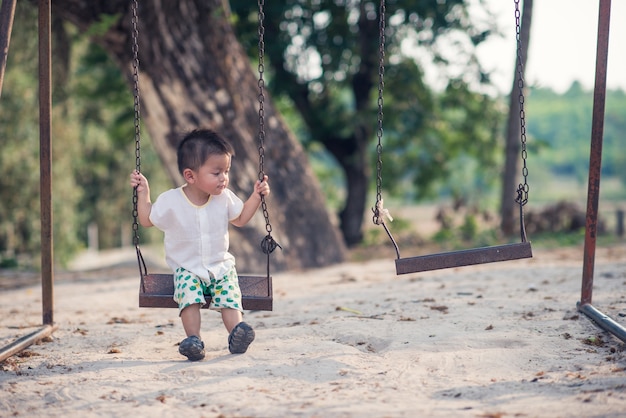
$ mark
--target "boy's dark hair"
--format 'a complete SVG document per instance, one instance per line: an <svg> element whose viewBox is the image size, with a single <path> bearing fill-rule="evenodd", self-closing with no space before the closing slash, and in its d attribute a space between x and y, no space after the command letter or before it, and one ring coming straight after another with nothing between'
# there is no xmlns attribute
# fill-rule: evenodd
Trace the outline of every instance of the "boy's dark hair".
<svg viewBox="0 0 626 418"><path fill-rule="evenodd" d="M187 168L197 171L206 161L212 155L226 155L224 154L234 155L234 150L231 144L227 140L217 133L209 129L196 129L186 134L178 145L177 152L177 159L179 172L183 175L183 171Z"/></svg>

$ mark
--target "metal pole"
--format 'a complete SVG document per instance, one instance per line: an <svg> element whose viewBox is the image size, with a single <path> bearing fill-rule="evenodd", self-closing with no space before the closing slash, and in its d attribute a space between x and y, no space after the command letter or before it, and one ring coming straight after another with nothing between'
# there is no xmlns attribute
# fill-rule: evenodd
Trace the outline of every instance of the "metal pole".
<svg viewBox="0 0 626 418"><path fill-rule="evenodd" d="M585 242L583 260L583 271L581 295L581 300L577 305L578 309L595 323L599 327L626 342L626 329L592 305L592 297L595 253L597 233L597 221L601 172L601 159L605 110L606 82L608 53L611 0L600 0L597 46L595 83L592 125L587 208Z"/></svg>
<svg viewBox="0 0 626 418"><path fill-rule="evenodd" d="M52 216L52 174L51 141L51 26L51 8L49 0L39 0L39 101L40 145L40 196L41 218L41 258L43 323L47 325L53 324L53 239Z"/></svg>
<svg viewBox="0 0 626 418"><path fill-rule="evenodd" d="M0 94L1 94L9 47L15 10L16 2L18 0L3 0L0 9Z"/></svg>
<svg viewBox="0 0 626 418"><path fill-rule="evenodd" d="M606 85L610 16L611 0L600 0L597 44L595 84L592 121L591 142L587 203L585 241L584 245L583 266L581 298L581 304L587 304L592 302L592 295L595 255L597 232L598 207L600 190L601 163L605 107Z"/></svg>
<svg viewBox="0 0 626 418"><path fill-rule="evenodd" d="M51 335L58 327L53 320L53 268L52 223L52 193L51 170L52 166L51 151L51 26L51 9L49 0L39 0L39 101L40 145L40 196L41 218L41 256L42 278L42 306L43 326L37 330L20 338L8 345L0 348L0 362L40 340ZM3 10L6 2L5 0L2 5Z"/></svg>
<svg viewBox="0 0 626 418"><path fill-rule="evenodd" d="M597 325L599 327L608 332L612 334L621 340L626 343L626 329L618 323L608 316L600 311L590 304L580 305L579 303L578 309Z"/></svg>
<svg viewBox="0 0 626 418"><path fill-rule="evenodd" d="M38 341L51 335L58 327L55 325L46 325L29 334L22 337L10 344L1 348L0 349L0 363L6 359L28 347L34 343Z"/></svg>

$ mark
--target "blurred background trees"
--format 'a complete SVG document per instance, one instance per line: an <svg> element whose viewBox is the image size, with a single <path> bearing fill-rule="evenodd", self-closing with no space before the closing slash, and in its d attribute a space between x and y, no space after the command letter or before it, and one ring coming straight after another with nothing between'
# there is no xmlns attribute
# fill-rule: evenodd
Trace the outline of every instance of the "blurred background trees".
<svg viewBox="0 0 626 418"><path fill-rule="evenodd" d="M495 166L498 117L494 118L496 101L471 89L489 81L472 50L497 30L490 21L470 20L467 1L455 0L446 2L388 1L386 6L384 133L385 162L383 176L391 193L414 199L434 196L434 184L449 176L457 158L473 158L482 166ZM371 201L369 194L375 162L375 147L379 69L379 2L289 1L266 3L266 48L271 75L269 87L274 96L283 100L285 110L292 108L300 122L298 136L308 148L324 154L323 158L338 169L335 187L343 192L337 199L341 232L348 246L359 244L363 238L363 220ZM257 15L247 1L235 0L230 3L239 38L253 58L257 47ZM425 81L425 66L436 66L441 73L444 91L437 91ZM452 39L444 50L438 42L440 38ZM485 173L485 179L492 178L494 173ZM462 193L459 186L453 193Z"/></svg>
<svg viewBox="0 0 626 418"><path fill-rule="evenodd" d="M471 21L464 0L444 2L391 1L387 2L387 48L385 77L384 156L383 172L386 206L451 201L497 213L507 107L505 97L489 94L489 77L473 54L474 47L505 28L495 28L490 21ZM378 2L316 2L294 1L266 3L266 72L268 92L287 125L303 145L330 212L337 212L337 226L331 214L326 221L338 228L346 244L354 247L363 241L374 189L378 64ZM92 40L113 29L128 9L102 15L98 21L80 29L57 16L53 5L54 26L53 99L55 256L61 264L90 243L100 249L131 244L130 192L126 175L134 166L133 102L125 74L107 50ZM18 2L0 108L0 264L12 265L39 254L39 190L37 98L37 9L33 2ZM558 198L585 198L574 189L584 187L588 163L592 94L575 82L565 94L529 87L526 104L531 192L532 202L547 203ZM603 174L616 185L608 198L623 199L624 155L620 147L620 135L626 128L626 94L622 91L608 91L607 98ZM233 0L228 18L256 70L257 39L256 4ZM142 141L142 167L151 180L154 193L171 186L171 180L150 140ZM158 231L142 231L143 242L160 241ZM427 68L439 70L439 81L435 84L425 76ZM299 187L282 180L277 189ZM321 238L309 233L305 240L317 241ZM246 101L256 110L256 97ZM107 2L114 12L114 5L129 2Z"/></svg>

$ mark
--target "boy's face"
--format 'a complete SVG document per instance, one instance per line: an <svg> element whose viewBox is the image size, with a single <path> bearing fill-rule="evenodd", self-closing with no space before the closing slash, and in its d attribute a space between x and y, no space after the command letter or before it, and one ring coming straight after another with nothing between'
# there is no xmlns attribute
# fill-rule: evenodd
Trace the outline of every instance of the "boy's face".
<svg viewBox="0 0 626 418"><path fill-rule="evenodd" d="M231 156L227 154L222 155L211 155L199 169L193 173L194 178L193 187L209 195L218 195L222 193L224 189L228 187L229 181L229 173L231 165Z"/></svg>

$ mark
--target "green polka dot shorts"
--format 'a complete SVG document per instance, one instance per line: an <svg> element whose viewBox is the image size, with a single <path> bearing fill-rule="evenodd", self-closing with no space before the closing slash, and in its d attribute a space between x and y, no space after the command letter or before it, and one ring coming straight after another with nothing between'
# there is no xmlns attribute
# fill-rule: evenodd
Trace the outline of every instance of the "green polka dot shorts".
<svg viewBox="0 0 626 418"><path fill-rule="evenodd" d="M179 312L188 306L195 304L201 304L203 307L207 302L207 295L210 299L209 308L215 310L220 310L224 308L231 308L239 311L243 311L242 306L241 296L236 269L234 267L218 279L213 274L209 272L209 280L205 280L197 276L184 268L180 267L174 273L174 300L179 304Z"/></svg>

